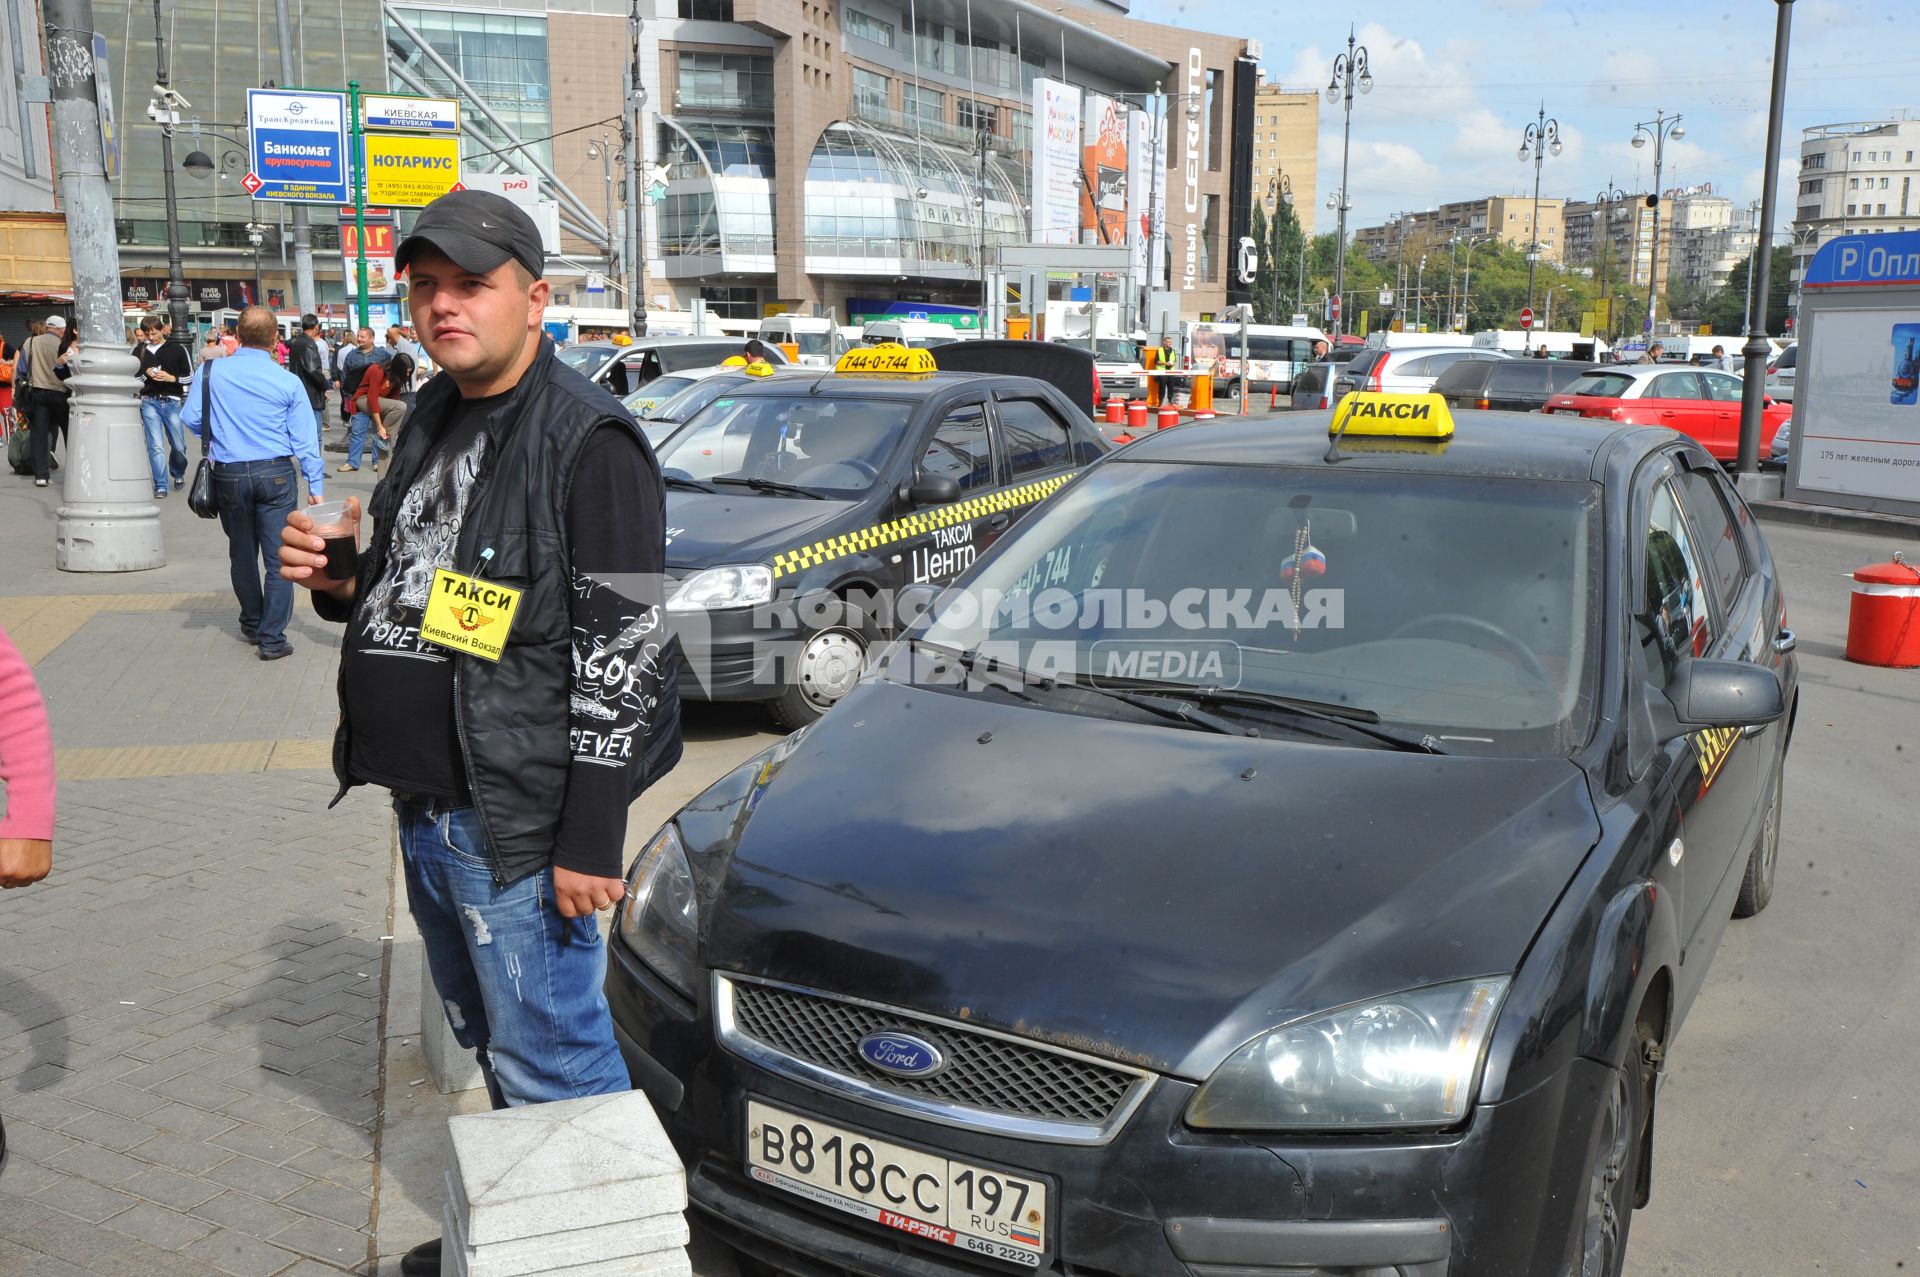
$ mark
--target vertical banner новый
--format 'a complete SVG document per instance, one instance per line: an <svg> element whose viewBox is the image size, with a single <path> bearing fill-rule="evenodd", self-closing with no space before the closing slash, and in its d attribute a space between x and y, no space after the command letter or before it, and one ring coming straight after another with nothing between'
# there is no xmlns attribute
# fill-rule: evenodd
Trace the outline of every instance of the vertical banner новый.
<svg viewBox="0 0 1920 1277"><path fill-rule="evenodd" d="M1080 227L1091 234L1091 242L1110 246L1125 242L1128 142L1117 101L1091 93L1086 99L1082 160L1081 212Z"/></svg>
<svg viewBox="0 0 1920 1277"><path fill-rule="evenodd" d="M1146 112L1136 110L1127 112L1127 241L1132 250L1132 278L1137 289L1148 286L1148 243L1153 233L1153 220L1148 203L1154 195L1149 152L1153 142L1152 122Z"/></svg>
<svg viewBox="0 0 1920 1277"><path fill-rule="evenodd" d="M1078 173L1080 162L1080 91L1076 87L1041 77L1033 82L1035 135L1031 194L1033 240L1038 243L1069 244L1077 242L1080 210Z"/></svg>

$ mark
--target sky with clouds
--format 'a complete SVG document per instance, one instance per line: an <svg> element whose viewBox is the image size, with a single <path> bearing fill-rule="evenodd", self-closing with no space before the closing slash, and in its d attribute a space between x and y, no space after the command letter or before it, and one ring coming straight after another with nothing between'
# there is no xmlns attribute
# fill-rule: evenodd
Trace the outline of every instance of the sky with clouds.
<svg viewBox="0 0 1920 1277"><path fill-rule="evenodd" d="M1629 192L1652 187L1654 150L1629 145L1636 125L1662 110L1683 115L1685 137L1666 146L1663 187L1708 183L1743 206L1760 196L1776 7L1773 0L1616 0L1580 6L1532 0L1382 0L1369 4L1277 5L1274 0L1133 0L1132 16L1261 40L1266 77L1292 90L1325 90L1351 21L1368 55L1375 88L1354 101L1349 228L1383 223L1394 214L1491 194L1531 194L1535 166L1517 158L1523 132L1542 104L1559 125L1564 153L1546 158L1541 194L1589 200L1611 182ZM1920 116L1920 16L1911 0L1795 0L1777 226L1790 224L1801 129L1812 125ZM1318 189L1328 193L1339 186L1343 109L1321 102ZM1316 229L1331 233L1336 221L1321 195Z"/></svg>

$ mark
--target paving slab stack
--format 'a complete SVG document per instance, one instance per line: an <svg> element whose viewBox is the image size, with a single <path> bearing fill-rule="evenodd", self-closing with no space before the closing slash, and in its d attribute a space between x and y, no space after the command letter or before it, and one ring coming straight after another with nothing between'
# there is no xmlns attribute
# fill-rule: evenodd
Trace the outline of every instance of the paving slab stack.
<svg viewBox="0 0 1920 1277"><path fill-rule="evenodd" d="M460 1116L448 1120L453 1150L448 1176L442 1277L613 1277L691 1277L684 1172L644 1093L630 1092Z"/></svg>

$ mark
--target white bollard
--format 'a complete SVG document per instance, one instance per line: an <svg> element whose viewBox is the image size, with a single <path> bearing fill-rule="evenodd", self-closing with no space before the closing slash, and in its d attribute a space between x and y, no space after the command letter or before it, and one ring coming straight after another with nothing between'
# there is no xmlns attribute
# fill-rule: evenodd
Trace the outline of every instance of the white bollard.
<svg viewBox="0 0 1920 1277"><path fill-rule="evenodd" d="M554 1272L573 1277L690 1277L684 1171L646 1096L638 1091L453 1117L448 1121L454 1157L447 1178L442 1277L526 1277Z"/></svg>

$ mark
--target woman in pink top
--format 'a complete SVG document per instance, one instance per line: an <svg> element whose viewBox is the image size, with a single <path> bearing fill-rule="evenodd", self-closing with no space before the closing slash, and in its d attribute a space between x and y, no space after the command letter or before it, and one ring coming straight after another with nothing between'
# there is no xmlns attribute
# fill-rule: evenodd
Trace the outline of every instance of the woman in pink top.
<svg viewBox="0 0 1920 1277"><path fill-rule="evenodd" d="M45 877L50 869L55 816L55 784L53 751L45 705L29 665L0 628L0 781L5 785L6 811L0 822L0 888L24 887Z"/></svg>

